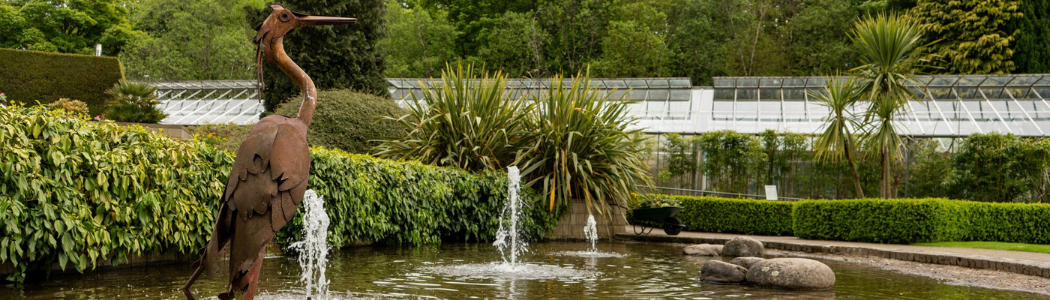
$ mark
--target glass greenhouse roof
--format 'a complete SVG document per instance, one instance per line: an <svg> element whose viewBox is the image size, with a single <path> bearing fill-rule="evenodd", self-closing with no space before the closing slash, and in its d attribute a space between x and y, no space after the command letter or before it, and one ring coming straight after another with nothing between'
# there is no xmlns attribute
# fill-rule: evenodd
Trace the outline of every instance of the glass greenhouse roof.
<svg viewBox="0 0 1050 300"><path fill-rule="evenodd" d="M168 115L160 124L183 125L191 125L223 123L254 124L259 120L259 115L265 110L258 93L256 80L220 80L212 81L149 82L157 88L156 94L160 103L157 107Z"/></svg>
<svg viewBox="0 0 1050 300"><path fill-rule="evenodd" d="M897 118L904 134L911 136L941 137L964 136L976 133L1000 132L1026 136L1047 136L1050 132L1050 103L1045 99L1050 93L1050 74L1022 74L1018 75L943 75L919 76L908 86L919 99L911 101ZM715 77L712 100L702 103L696 131L732 130L755 133L770 129L780 131L816 133L830 110L811 99L813 93L820 90L826 82L826 77ZM851 109L855 113L863 113L868 103L860 103Z"/></svg>

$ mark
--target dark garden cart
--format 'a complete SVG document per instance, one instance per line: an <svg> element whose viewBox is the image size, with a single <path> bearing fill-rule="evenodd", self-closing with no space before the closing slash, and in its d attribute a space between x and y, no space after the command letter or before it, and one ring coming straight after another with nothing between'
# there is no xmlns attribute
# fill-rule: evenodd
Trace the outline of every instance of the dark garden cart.
<svg viewBox="0 0 1050 300"><path fill-rule="evenodd" d="M637 224L634 224L633 228L635 235L646 235L652 232L652 230L658 227L662 228L667 235L678 235L685 226L675 215L683 209L683 207L677 206L639 208L632 210L633 218Z"/></svg>

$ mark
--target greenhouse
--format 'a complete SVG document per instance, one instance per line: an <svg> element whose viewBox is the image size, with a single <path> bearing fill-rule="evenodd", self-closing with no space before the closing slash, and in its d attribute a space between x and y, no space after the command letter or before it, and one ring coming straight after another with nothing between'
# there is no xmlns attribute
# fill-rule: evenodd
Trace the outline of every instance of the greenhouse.
<svg viewBox="0 0 1050 300"><path fill-rule="evenodd" d="M625 95L632 103L632 114L639 119L638 126L650 134L669 133L694 134L722 130L732 130L745 133L759 133L766 130L782 132L813 133L819 129L829 111L813 99L811 94L823 88L827 77L715 77L713 87L693 87L687 78L592 79L592 83L602 92L612 93L614 97ZM1046 98L1050 93L1050 74L1023 74L1019 75L951 75L917 76L910 88L917 98L906 105L899 119L905 135L916 137L958 137L978 133L1010 133L1021 136L1046 136L1050 131L1050 103ZM421 85L433 86L431 79L389 79L391 96L398 101L417 99L422 95ZM537 92L547 87L548 81L533 79L508 80L507 89L513 88L512 96ZM852 110L858 114L866 110L865 103L860 103Z"/></svg>

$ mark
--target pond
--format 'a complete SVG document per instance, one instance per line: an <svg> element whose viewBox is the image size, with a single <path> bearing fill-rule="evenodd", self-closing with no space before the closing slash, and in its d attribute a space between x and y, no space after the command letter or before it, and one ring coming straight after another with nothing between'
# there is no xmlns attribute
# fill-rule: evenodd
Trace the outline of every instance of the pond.
<svg viewBox="0 0 1050 300"><path fill-rule="evenodd" d="M597 248L604 253L620 254L620 257L590 257L568 256L565 252L590 249L587 243L550 242L533 244L522 260L535 266L531 275L499 276L486 273L487 265L501 256L490 244L447 244L433 247L413 248L367 247L340 250L331 254L327 273L334 298L410 299L430 298L449 299L701 299L935 299L1048 299L1040 295L943 284L934 279L891 272L861 264L832 261L825 261L837 274L837 283L831 291L798 292L739 285L720 285L699 282L699 270L706 259L681 255L681 246L646 243L600 243ZM22 287L8 286L0 287L0 299L184 299L179 288L193 271L187 264L96 272L86 275L54 275L47 281L26 284ZM293 257L269 257L265 261L258 299L297 299L299 267ZM223 290L225 274L219 273L214 280L201 279L195 287L198 297L212 299Z"/></svg>

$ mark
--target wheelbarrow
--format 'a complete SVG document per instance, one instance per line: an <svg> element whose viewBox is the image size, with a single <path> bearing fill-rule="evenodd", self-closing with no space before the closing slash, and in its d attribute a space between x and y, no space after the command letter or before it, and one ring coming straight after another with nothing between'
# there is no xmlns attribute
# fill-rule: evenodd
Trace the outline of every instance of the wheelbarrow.
<svg viewBox="0 0 1050 300"><path fill-rule="evenodd" d="M638 226L632 226L636 235L646 235L651 233L654 228L661 227L667 235L678 235L685 226L675 215L683 209L683 207L675 206L668 206L666 207L638 208L632 211L633 217ZM661 224L656 226L650 226L655 224Z"/></svg>

